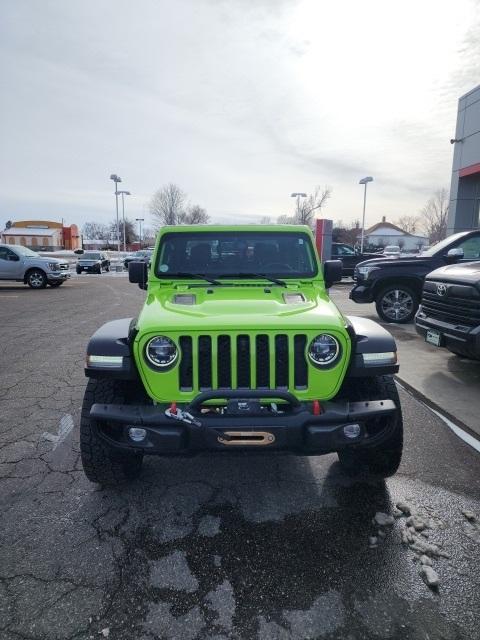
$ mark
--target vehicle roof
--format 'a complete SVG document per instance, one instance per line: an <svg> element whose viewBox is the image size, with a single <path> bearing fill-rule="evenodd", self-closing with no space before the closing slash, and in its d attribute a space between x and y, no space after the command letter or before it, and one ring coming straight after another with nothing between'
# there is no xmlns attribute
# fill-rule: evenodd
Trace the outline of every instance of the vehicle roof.
<svg viewBox="0 0 480 640"><path fill-rule="evenodd" d="M163 226L159 233L175 232L178 233L207 232L234 231L253 232L298 232L312 234L311 230L307 225L273 224L266 225L262 224L238 225L234 224L230 225L193 225Z"/></svg>

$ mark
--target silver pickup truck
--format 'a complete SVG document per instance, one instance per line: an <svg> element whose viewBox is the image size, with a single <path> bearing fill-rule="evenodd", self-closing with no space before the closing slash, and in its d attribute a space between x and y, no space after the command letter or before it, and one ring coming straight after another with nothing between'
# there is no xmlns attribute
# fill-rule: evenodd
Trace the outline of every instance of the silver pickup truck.
<svg viewBox="0 0 480 640"><path fill-rule="evenodd" d="M47 284L53 287L57 287L70 277L69 266L68 262L54 258L42 256L23 246L0 244L0 281L7 280L21 282L28 285L34 289L46 288Z"/></svg>

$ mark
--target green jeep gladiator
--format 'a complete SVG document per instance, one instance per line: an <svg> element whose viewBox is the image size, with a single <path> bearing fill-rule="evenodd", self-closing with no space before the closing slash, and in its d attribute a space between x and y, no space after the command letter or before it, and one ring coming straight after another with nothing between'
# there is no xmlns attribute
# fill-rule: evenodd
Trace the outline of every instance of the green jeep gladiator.
<svg viewBox="0 0 480 640"><path fill-rule="evenodd" d="M327 261L320 266L312 233L307 227L287 225L209 226L164 227L159 234L151 263L135 262L129 264L129 279L148 292L138 317L111 321L102 326L89 340L86 363L87 386L81 416L81 455L86 476L95 483L114 484L139 476L144 455L190 455L204 451L260 451L266 453L290 452L309 456L337 452L341 465L349 475L365 470L383 477L395 474L401 460L403 437L401 407L392 374L398 371L395 341L387 331L369 319L343 316L328 296L328 288L341 278L341 261Z"/></svg>

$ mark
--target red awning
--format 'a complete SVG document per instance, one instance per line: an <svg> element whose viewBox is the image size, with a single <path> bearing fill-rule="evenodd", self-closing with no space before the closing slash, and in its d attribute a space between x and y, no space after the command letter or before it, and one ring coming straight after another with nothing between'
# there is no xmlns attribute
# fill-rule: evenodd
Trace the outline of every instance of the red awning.
<svg viewBox="0 0 480 640"><path fill-rule="evenodd" d="M472 165L459 170L459 177L464 177L476 174L480 174L480 163L477 163Z"/></svg>

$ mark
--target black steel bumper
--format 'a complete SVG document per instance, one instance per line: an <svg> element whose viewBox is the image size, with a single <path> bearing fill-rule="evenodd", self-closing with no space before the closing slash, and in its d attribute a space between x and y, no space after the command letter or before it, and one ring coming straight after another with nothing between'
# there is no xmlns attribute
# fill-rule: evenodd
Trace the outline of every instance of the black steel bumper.
<svg viewBox="0 0 480 640"><path fill-rule="evenodd" d="M206 392L199 395L184 411L189 413L198 424L192 424L167 416L165 412L167 407L139 405L93 404L89 415L95 422L99 435L116 448L141 450L145 453L161 455L193 453L208 450L260 450L265 452L282 450L304 454L333 452L348 446L366 446L376 444L389 435L388 421L379 429L377 419L391 415L398 410L391 399L363 402L324 402L319 415L314 415L312 405L302 404L285 391L284 396L290 396L286 405L277 405L286 408L284 412L274 413L267 411L228 414L209 411L207 404L202 408L202 403L215 397L213 392ZM236 400L242 403L252 399L269 397L269 392L249 391ZM128 431L135 427L145 430L145 438L140 442L133 442ZM358 424L360 428L358 437L348 438L344 431L344 426ZM238 392L223 392L221 396L231 398L238 396ZM372 421L377 425L374 431L368 428ZM270 392L271 397L279 398L279 392Z"/></svg>
<svg viewBox="0 0 480 640"><path fill-rule="evenodd" d="M373 292L373 288L365 284L360 282L353 287L349 294L350 299L357 303L370 303L374 301Z"/></svg>
<svg viewBox="0 0 480 640"><path fill-rule="evenodd" d="M415 319L416 332L424 338L425 338L429 329L440 333L440 347L450 348L469 357L480 358L480 326L473 327L465 326L459 323L449 323L426 315L420 306Z"/></svg>

